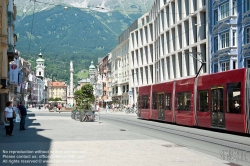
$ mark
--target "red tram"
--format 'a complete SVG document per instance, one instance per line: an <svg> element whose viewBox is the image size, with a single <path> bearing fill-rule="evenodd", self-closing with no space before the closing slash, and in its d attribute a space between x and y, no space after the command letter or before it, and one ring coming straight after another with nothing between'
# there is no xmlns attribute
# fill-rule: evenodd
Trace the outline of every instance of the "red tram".
<svg viewBox="0 0 250 166"><path fill-rule="evenodd" d="M235 132L246 133L250 133L250 70L243 68L241 69L233 70L212 74L199 76L198 78L193 77L145 86L139 87L138 96L138 105L139 109L138 116L144 119L158 120L189 126L196 126L208 128L216 128Z"/></svg>

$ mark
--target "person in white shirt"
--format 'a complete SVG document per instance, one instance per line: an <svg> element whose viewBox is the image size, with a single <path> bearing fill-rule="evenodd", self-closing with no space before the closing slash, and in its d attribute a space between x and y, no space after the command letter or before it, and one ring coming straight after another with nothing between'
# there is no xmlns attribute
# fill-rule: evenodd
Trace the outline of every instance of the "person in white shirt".
<svg viewBox="0 0 250 166"><path fill-rule="evenodd" d="M238 101L235 101L235 108L238 108L239 106Z"/></svg>
<svg viewBox="0 0 250 166"><path fill-rule="evenodd" d="M12 133L14 125L13 122L13 115L12 102L10 101L9 100L6 104L6 106L4 114L5 122L9 122L9 125L4 127L6 128L6 136L13 136Z"/></svg>
<svg viewBox="0 0 250 166"><path fill-rule="evenodd" d="M109 113L108 109L109 109L107 102L106 104L106 113Z"/></svg>

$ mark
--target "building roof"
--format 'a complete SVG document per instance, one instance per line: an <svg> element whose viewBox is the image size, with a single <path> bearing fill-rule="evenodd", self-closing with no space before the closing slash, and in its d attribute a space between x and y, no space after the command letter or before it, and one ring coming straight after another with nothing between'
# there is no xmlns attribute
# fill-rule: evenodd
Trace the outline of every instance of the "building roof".
<svg viewBox="0 0 250 166"><path fill-rule="evenodd" d="M60 82L51 82L50 81L49 86L56 87L66 87L66 85L64 83Z"/></svg>
<svg viewBox="0 0 250 166"><path fill-rule="evenodd" d="M95 66L93 65L93 61L91 61L91 66L90 64L89 70L93 70L94 69L95 71Z"/></svg>
<svg viewBox="0 0 250 166"><path fill-rule="evenodd" d="M44 62L45 60L41 58L39 58L35 61L38 62Z"/></svg>
<svg viewBox="0 0 250 166"><path fill-rule="evenodd" d="M104 58L98 58L98 63L100 63L103 59Z"/></svg>

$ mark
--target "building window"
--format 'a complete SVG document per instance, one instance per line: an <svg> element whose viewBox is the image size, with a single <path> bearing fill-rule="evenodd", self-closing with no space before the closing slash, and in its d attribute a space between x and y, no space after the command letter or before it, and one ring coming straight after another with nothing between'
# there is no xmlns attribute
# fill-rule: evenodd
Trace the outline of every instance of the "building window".
<svg viewBox="0 0 250 166"><path fill-rule="evenodd" d="M221 48L224 48L229 47L229 32L222 34L221 37Z"/></svg>
<svg viewBox="0 0 250 166"><path fill-rule="evenodd" d="M236 61L233 61L233 69L236 69Z"/></svg>
<svg viewBox="0 0 250 166"><path fill-rule="evenodd" d="M250 9L250 0L246 0L246 11L249 11Z"/></svg>
<svg viewBox="0 0 250 166"><path fill-rule="evenodd" d="M216 64L214 64L214 73L217 73L218 71L218 63Z"/></svg>
<svg viewBox="0 0 250 166"><path fill-rule="evenodd" d="M232 14L235 15L237 14L237 4L236 0L233 0L233 7Z"/></svg>
<svg viewBox="0 0 250 166"><path fill-rule="evenodd" d="M249 27L247 28L246 29L246 33L245 35L246 39L246 44L250 43L250 27Z"/></svg>
<svg viewBox="0 0 250 166"><path fill-rule="evenodd" d="M248 59L247 62L247 68L250 68L250 59Z"/></svg>
<svg viewBox="0 0 250 166"><path fill-rule="evenodd" d="M214 23L215 25L218 21L218 10L215 10L214 13Z"/></svg>
<svg viewBox="0 0 250 166"><path fill-rule="evenodd" d="M232 42L233 46L236 46L236 31L233 31L233 41Z"/></svg>
<svg viewBox="0 0 250 166"><path fill-rule="evenodd" d="M39 76L41 76L41 72L39 72Z"/></svg>
<svg viewBox="0 0 250 166"><path fill-rule="evenodd" d="M226 4L221 5L220 9L221 15L221 19L223 19L229 16L229 3L224 3Z"/></svg>
<svg viewBox="0 0 250 166"><path fill-rule="evenodd" d="M214 40L214 51L215 53L218 49L218 37L215 37Z"/></svg>
<svg viewBox="0 0 250 166"><path fill-rule="evenodd" d="M226 71L229 70L229 62L225 62L221 63L221 65L222 71Z"/></svg>

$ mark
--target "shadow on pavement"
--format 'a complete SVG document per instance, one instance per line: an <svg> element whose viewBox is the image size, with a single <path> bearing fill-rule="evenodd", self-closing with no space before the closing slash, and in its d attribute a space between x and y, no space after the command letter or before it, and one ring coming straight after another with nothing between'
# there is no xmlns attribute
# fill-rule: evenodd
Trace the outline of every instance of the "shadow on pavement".
<svg viewBox="0 0 250 166"><path fill-rule="evenodd" d="M35 126L40 126L40 123L34 123L35 119L32 119L26 118L26 122L25 126L27 130L21 131L19 129L19 123L14 123L13 136L6 136L5 134L5 130L4 125L0 125L0 148L1 152L0 159L0 164L1 166L14 165L36 166L37 165L45 166L49 165L48 162L48 156L50 153L51 139L49 139L38 134L38 132L43 131L45 130L41 129L36 129ZM35 114L31 113L31 115L29 110L28 113L28 117L35 117ZM31 126L30 128L28 127Z"/></svg>

